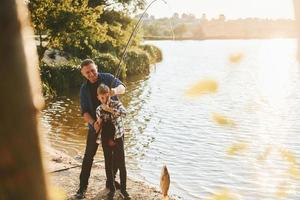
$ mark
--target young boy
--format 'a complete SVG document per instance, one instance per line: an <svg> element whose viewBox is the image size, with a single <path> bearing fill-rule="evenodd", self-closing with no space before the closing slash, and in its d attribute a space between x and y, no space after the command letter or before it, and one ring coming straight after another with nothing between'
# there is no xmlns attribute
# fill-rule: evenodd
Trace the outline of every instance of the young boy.
<svg viewBox="0 0 300 200"><path fill-rule="evenodd" d="M119 169L120 173L120 187L122 198L127 200L131 199L129 195L126 190L126 183L127 175L125 163L124 142L124 129L123 124L122 117L126 115L126 110L120 101L112 100L110 97L110 90L108 86L101 83L97 89L97 97L102 104L96 109L97 123L102 124L102 130L100 130L99 136L101 137L101 141L104 154L105 164L105 168L107 180L108 187L110 191L108 194L108 199L113 199L115 191L114 178L116 172L112 169ZM115 167L112 166L115 165Z"/></svg>

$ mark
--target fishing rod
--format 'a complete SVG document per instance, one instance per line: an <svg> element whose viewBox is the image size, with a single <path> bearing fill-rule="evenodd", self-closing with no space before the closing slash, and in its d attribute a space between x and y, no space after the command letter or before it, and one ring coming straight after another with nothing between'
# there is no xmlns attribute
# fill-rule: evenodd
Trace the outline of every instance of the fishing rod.
<svg viewBox="0 0 300 200"><path fill-rule="evenodd" d="M80 167L83 165L81 164L76 164L78 165L74 165L70 167L58 169L58 170L51 171L48 173L55 173L69 170L75 168ZM103 160L99 160L92 163L94 164L98 163L103 162Z"/></svg>
<svg viewBox="0 0 300 200"><path fill-rule="evenodd" d="M121 70L121 65L123 60L127 54L128 47L131 45L133 37L136 33L142 20L146 13L149 8L157 1L160 1L158 0L153 0L146 8L140 17L133 30L128 40L124 50L122 54L122 56L118 64L117 70L114 76L114 79L110 86L111 89L115 83L115 82L117 78L120 74ZM167 5L167 2L164 0L160 0L163 2Z"/></svg>

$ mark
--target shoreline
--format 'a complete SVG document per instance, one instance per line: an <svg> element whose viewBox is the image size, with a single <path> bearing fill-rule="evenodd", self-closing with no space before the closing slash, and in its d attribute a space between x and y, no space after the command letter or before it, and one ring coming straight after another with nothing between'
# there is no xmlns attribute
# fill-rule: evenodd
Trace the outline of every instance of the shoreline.
<svg viewBox="0 0 300 200"><path fill-rule="evenodd" d="M50 185L51 192L54 187L54 190L66 199L70 200L75 198L73 197L77 190L79 185L79 176L81 167L77 167L69 169L64 171L54 172L53 171L76 166L80 165L82 163L69 156L64 153L57 150L46 144L46 148L44 148L43 157L45 161L45 170L48 176L48 181ZM104 162L98 162L93 164L89 181L89 185L87 191L85 199L96 200L100 200L105 199L106 195L108 191L105 187L106 176L105 175ZM143 181L136 180L130 177L127 177L127 191L131 196L132 200L145 200L149 199L154 200L162 200L162 195L158 187L157 188L150 185ZM169 198L171 200L178 200L183 199L179 197L174 195L170 195ZM116 193L114 199L117 200L122 199L119 193L118 189ZM120 180L118 174L116 180Z"/></svg>

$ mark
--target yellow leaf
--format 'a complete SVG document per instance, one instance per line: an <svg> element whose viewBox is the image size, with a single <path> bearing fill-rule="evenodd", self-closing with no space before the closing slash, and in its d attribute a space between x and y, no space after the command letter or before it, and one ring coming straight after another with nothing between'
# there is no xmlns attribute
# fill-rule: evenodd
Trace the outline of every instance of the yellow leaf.
<svg viewBox="0 0 300 200"><path fill-rule="evenodd" d="M259 161L265 161L269 155L272 150L272 147L270 146L268 146L263 153L258 156L257 159Z"/></svg>
<svg viewBox="0 0 300 200"><path fill-rule="evenodd" d="M216 81L212 80L201 80L196 84L191 87L191 88L186 91L186 95L192 97L194 97L206 94L213 93L217 92L218 88L218 85Z"/></svg>
<svg viewBox="0 0 300 200"><path fill-rule="evenodd" d="M214 200L235 200L237 199L234 194L227 189L222 189L224 190L219 191L215 194L212 195L211 199Z"/></svg>
<svg viewBox="0 0 300 200"><path fill-rule="evenodd" d="M288 169L288 173L293 177L298 179L299 177L300 179L300 172L297 165L293 164L291 164Z"/></svg>
<svg viewBox="0 0 300 200"><path fill-rule="evenodd" d="M51 185L49 188L50 193L49 191L49 193L50 199L61 200L67 199L67 198L66 194L64 190L56 186Z"/></svg>
<svg viewBox="0 0 300 200"><path fill-rule="evenodd" d="M236 143L234 144L227 149L227 154L230 155L237 155L237 154L242 152L246 150L248 148L248 144L244 143Z"/></svg>
<svg viewBox="0 0 300 200"><path fill-rule="evenodd" d="M234 126L235 124L233 120L229 119L229 118L219 114L215 113L214 112L212 117L215 122L219 125L226 126Z"/></svg>
<svg viewBox="0 0 300 200"><path fill-rule="evenodd" d="M286 197L288 194L288 190L287 185L284 181L283 183L280 183L277 188L276 196L281 199L282 198Z"/></svg>
<svg viewBox="0 0 300 200"><path fill-rule="evenodd" d="M283 159L287 160L288 162L292 164L297 165L297 160L295 155L290 151L286 149L281 149L280 151Z"/></svg>
<svg viewBox="0 0 300 200"><path fill-rule="evenodd" d="M235 54L231 54L229 57L229 61L232 63L240 63L243 57L244 57L242 53L237 53Z"/></svg>

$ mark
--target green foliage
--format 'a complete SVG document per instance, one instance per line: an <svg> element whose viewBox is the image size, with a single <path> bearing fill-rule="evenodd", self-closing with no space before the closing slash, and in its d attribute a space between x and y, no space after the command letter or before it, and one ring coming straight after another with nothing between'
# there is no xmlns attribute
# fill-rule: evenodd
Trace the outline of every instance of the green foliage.
<svg viewBox="0 0 300 200"><path fill-rule="evenodd" d="M98 50L103 53L111 53L120 57L123 52L123 51L136 24L136 21L131 19L127 14L121 12L117 12L112 10L107 10L109 11L104 11L104 12L99 20L100 24L106 24L108 25L107 36L108 39L103 43L98 46L97 47ZM137 46L140 42L142 37L141 38L141 34L138 34L134 36L132 40L131 47Z"/></svg>
<svg viewBox="0 0 300 200"><path fill-rule="evenodd" d="M144 74L148 74L150 70L149 71L150 64L150 60L148 54L144 51L140 49L131 49L133 50L129 50L126 57L125 57L124 61L126 65L127 71L127 75Z"/></svg>
<svg viewBox="0 0 300 200"><path fill-rule="evenodd" d="M167 18L164 18L160 19L156 19L158 20L151 19L147 21L144 21L142 28L143 28L144 34L146 37L153 36L164 36L173 37L173 22L171 21Z"/></svg>
<svg viewBox="0 0 300 200"><path fill-rule="evenodd" d="M28 0L27 5L30 11L33 26L39 42L38 49L40 60L43 58L45 50L51 49L55 51L59 50L68 60L73 59L69 63L49 65L41 63L40 68L44 91L48 94L60 93L71 88L78 88L81 84L83 79L77 66L79 65L82 59L91 58L95 61L99 68L99 72L108 72L114 74L117 70L120 59L131 34L137 22L130 17L130 12L135 9L142 8L145 4L145 0L41 0ZM121 71L118 78L125 79L127 75L140 74L145 74L149 72L149 65L162 59L161 51L153 46L146 45L139 47L142 37L139 29L138 33L134 36L128 52L121 66Z"/></svg>
<svg viewBox="0 0 300 200"><path fill-rule="evenodd" d="M73 0L66 0L60 1L46 0L41 1L37 0L30 0L28 3L28 7L30 11L33 24L36 33L44 36L47 38L40 37L40 49L58 49L69 53L78 58L83 58L88 55L91 56L97 53L96 46L104 42L108 39L106 34L107 32L107 24L100 24L98 20L103 11L103 7L99 6L94 8L88 7L88 0L75 1ZM43 51L39 51L41 58L43 55ZM43 43L41 39L46 42Z"/></svg>
<svg viewBox="0 0 300 200"><path fill-rule="evenodd" d="M134 10L141 9L145 6L145 0L89 0L89 6L94 7L101 5L104 5L108 7L118 7L122 6L123 8L124 9L128 7L130 7L134 9Z"/></svg>
<svg viewBox="0 0 300 200"><path fill-rule="evenodd" d="M149 56L150 64L154 64L162 61L163 58L161 50L157 47L153 45L141 45L140 48L146 52L147 52Z"/></svg>
<svg viewBox="0 0 300 200"><path fill-rule="evenodd" d="M83 78L80 73L79 67L77 66L73 63L68 63L64 65L48 65L44 63L43 62L40 66L40 70L41 78L44 84L43 87L46 91L44 89L44 94L45 92L49 94L49 90L52 94L55 90L58 94L64 91L67 91L72 88L79 88L83 81Z"/></svg>
<svg viewBox="0 0 300 200"><path fill-rule="evenodd" d="M101 54L96 58L94 60L97 66L98 66L98 70L101 72L106 72L114 74L117 72L119 63L119 59L111 54L107 53L105 54ZM126 78L126 67L124 63L122 63L121 66L121 70L118 77L119 78L123 80Z"/></svg>
<svg viewBox="0 0 300 200"><path fill-rule="evenodd" d="M28 8L30 12L31 16L32 25L34 29L35 35L37 35L39 40L38 53L39 59L41 60L47 48L46 48L44 44L45 36L46 35L48 34L49 30L45 22L46 22L50 9L55 6L53 1L51 0L42 0L44 1L36 0L29 0L27 4Z"/></svg>
<svg viewBox="0 0 300 200"><path fill-rule="evenodd" d="M97 1L85 0L77 1L71 0L57 1L55 4L53 0L46 0L42 1L34 0L29 0L28 7L31 12L31 16L34 28L39 38L39 56L42 57L46 49L56 49L67 52L73 56L83 59L87 57L96 57L102 53L109 53L120 56L134 28L136 21L130 18L129 15L124 12L116 11L109 9L105 9L103 8L109 6L107 1ZM118 0L109 2L125 5L139 2L143 2L143 0ZM135 46L139 45L142 36L138 33L133 39L131 46Z"/></svg>
<svg viewBox="0 0 300 200"><path fill-rule="evenodd" d="M50 84L46 82L42 82L42 87L43 95L49 97L55 97L57 94L55 90L49 85Z"/></svg>
<svg viewBox="0 0 300 200"><path fill-rule="evenodd" d="M108 39L106 34L108 28L106 24L100 24L98 20L103 11L103 7L98 7L92 8L87 6L87 0L82 0L81 3L76 3L72 0L65 0L60 2L56 7L51 10L46 22L49 29L49 41L48 48L58 49L69 53L78 58L83 58L97 54L96 46L104 42Z"/></svg>

